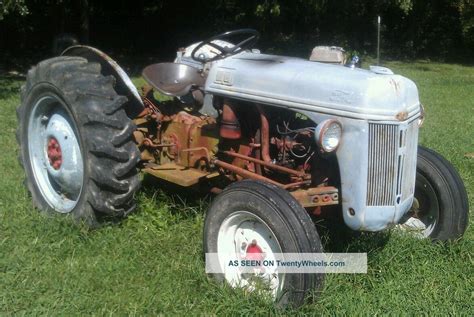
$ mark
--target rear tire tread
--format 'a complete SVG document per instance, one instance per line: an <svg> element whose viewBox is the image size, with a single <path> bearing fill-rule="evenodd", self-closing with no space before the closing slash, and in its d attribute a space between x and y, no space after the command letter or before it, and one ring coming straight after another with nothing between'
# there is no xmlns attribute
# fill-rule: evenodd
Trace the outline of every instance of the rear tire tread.
<svg viewBox="0 0 474 317"><path fill-rule="evenodd" d="M89 179L84 182L85 199L93 210L92 219L101 214L117 217L125 216L132 211L135 205L133 201L135 192L139 189L140 183L136 166L140 159L140 153L133 141L132 136L135 126L127 116L125 111L128 101L127 97L118 95L114 89L115 79L111 76L105 76L101 74L101 66L97 63L91 63L80 57L61 56L40 62L28 72L26 84L21 89L21 104L17 109L17 115L19 122L19 127L16 134L21 149L20 162L23 167L26 161L26 151L22 146L25 136L21 126L27 125L25 113L28 109L26 102L30 93L39 85L43 84L52 85L51 89L57 92L64 99L71 109L84 145L83 152L84 161L89 162ZM35 205L41 209L45 209L45 203L38 201L34 188L34 180L27 179L27 187L32 194ZM78 212L80 218L86 216L88 207L82 204L83 211Z"/></svg>

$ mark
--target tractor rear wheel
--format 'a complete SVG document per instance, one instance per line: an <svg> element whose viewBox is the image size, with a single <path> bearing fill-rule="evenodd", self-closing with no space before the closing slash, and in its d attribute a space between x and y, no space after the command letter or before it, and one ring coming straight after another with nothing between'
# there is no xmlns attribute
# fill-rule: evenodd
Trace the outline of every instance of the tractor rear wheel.
<svg viewBox="0 0 474 317"><path fill-rule="evenodd" d="M25 171L26 177L26 185L32 196L34 205L43 212L71 214L74 218L91 226L97 226L100 218L123 217L134 209L134 194L140 186L136 165L141 157L132 137L135 126L124 110L128 99L115 93L113 76L102 76L100 64L88 62L85 58L63 56L43 61L28 72L27 81L21 92L21 104L17 109L18 123L17 138L20 148L19 160Z"/></svg>

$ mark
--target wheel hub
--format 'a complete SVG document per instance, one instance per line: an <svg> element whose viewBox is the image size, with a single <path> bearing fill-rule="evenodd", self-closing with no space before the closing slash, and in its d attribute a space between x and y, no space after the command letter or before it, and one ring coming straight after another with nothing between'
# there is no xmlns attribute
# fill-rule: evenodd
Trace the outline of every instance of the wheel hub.
<svg viewBox="0 0 474 317"><path fill-rule="evenodd" d="M28 126L28 149L31 166L38 188L46 202L55 210L62 213L70 212L77 203L82 190L84 175L84 167L80 144L74 120L64 104L54 95L43 97L36 102L31 111Z"/></svg>
<svg viewBox="0 0 474 317"><path fill-rule="evenodd" d="M246 250L246 253L245 258L248 260L253 260L260 261L264 260L264 254L262 248L258 245L256 240L254 239L251 244L249 244Z"/></svg>
<svg viewBox="0 0 474 317"><path fill-rule="evenodd" d="M245 211L237 211L229 216L222 224L219 231L218 242L218 253L221 254L220 259L221 263L225 263L227 255L231 254L233 258L238 258L243 260L260 261L262 265L264 260L272 261L276 261L275 254L281 254L282 250L274 234L265 222L257 216ZM276 297L284 282L284 275L280 276L276 267L260 266L254 268L254 273L243 273L239 267L227 267L224 274L227 281L232 286L236 286L243 287L251 291L255 289L255 283L258 279L257 285L262 282L267 285L272 296Z"/></svg>
<svg viewBox="0 0 474 317"><path fill-rule="evenodd" d="M417 180L413 202L410 209L400 223L399 228L412 232L415 236L422 237L428 237L433 231L438 221L439 207L434 189L428 181L421 175L417 175Z"/></svg>
<svg viewBox="0 0 474 317"><path fill-rule="evenodd" d="M56 138L52 137L50 137L48 142L47 145L47 154L50 165L56 170L57 170L61 167L62 161L62 153L60 145Z"/></svg>
<svg viewBox="0 0 474 317"><path fill-rule="evenodd" d="M47 169L51 178L61 187L60 192L75 196L79 193L82 186L83 174L83 162L79 144L71 124L71 119L65 112L60 110L50 116L46 126L45 135L47 139L47 151L45 160L47 165Z"/></svg>
<svg viewBox="0 0 474 317"><path fill-rule="evenodd" d="M410 213L412 217L420 219L419 218L420 209L420 205L418 199L415 197L414 197L412 205L409 211L409 215Z"/></svg>

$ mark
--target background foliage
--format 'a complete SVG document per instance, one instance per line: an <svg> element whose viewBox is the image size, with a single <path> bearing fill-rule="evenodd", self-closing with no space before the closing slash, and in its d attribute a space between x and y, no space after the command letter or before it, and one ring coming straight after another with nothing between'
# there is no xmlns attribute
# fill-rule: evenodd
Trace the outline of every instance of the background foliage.
<svg viewBox="0 0 474 317"><path fill-rule="evenodd" d="M15 56L38 53L50 54L53 38L59 34L66 33L75 35L82 42L94 45L108 51L114 50L126 53L133 50L133 54L154 53L155 57L168 58L173 55L177 47L184 46L221 31L243 27L254 27L263 34L259 47L268 52L283 52L288 55L307 56L313 46L326 44L337 45L366 54L374 54L376 45L376 25L377 15L382 15L382 57L387 58L429 58L452 61L466 61L474 51L474 0L382 0L378 1L362 0L216 0L196 1L142 0L132 1L120 0L112 2L92 0L0 0L0 50Z"/></svg>

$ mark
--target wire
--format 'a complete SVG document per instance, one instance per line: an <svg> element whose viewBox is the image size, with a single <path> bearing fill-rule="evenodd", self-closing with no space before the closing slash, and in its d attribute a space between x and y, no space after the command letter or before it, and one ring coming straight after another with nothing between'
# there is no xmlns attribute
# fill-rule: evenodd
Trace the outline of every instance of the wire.
<svg viewBox="0 0 474 317"><path fill-rule="evenodd" d="M280 131L280 128L278 124L276 125L277 131L279 134L283 135L287 135L295 133L299 133L307 131L314 132L315 130L315 128L311 127L309 127L293 130L289 128L286 122L283 122L287 131L285 132Z"/></svg>
<svg viewBox="0 0 474 317"><path fill-rule="evenodd" d="M314 150L309 157L308 157L303 165L303 169L306 170L307 165L310 159L314 156L315 152Z"/></svg>
<svg viewBox="0 0 474 317"><path fill-rule="evenodd" d="M294 129L290 129L289 124L289 122L283 120L283 124L286 131L282 131L281 132L280 127L277 123L276 128L278 133L283 136L293 134L297 134L308 131L314 133L315 129L315 128L311 127L307 127L293 130ZM290 154L296 158L302 159L307 157L310 152L311 152L312 148L310 145L307 150L304 154L296 154L291 147L289 150ZM293 140L297 137L295 136L290 138ZM310 157L314 154L314 150L313 153Z"/></svg>
<svg viewBox="0 0 474 317"><path fill-rule="evenodd" d="M292 148L289 149L290 153L297 158L304 158L310 153L312 148L310 147L312 146L309 146L307 151L303 155L299 155L294 153Z"/></svg>

